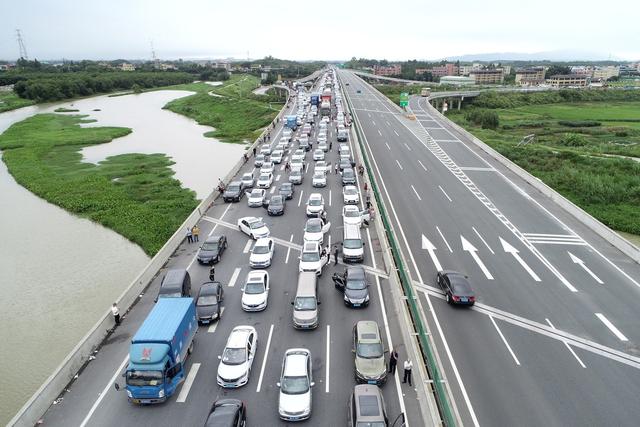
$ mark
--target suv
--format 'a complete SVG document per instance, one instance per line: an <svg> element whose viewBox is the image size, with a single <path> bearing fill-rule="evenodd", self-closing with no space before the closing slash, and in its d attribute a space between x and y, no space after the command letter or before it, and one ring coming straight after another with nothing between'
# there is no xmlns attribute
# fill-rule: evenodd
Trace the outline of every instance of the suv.
<svg viewBox="0 0 640 427"><path fill-rule="evenodd" d="M349 401L347 414L349 427L366 426L384 427L388 425L388 420L383 397L379 388L371 385L364 384L360 385L356 385Z"/></svg>
<svg viewBox="0 0 640 427"><path fill-rule="evenodd" d="M317 216L321 215L324 210L324 199L320 193L312 193L309 197L306 208L306 214L308 217L313 216Z"/></svg>
<svg viewBox="0 0 640 427"><path fill-rule="evenodd" d="M223 198L225 202L239 202L242 198L244 196L245 190L244 184L240 181L234 181L229 183L225 190L223 194Z"/></svg>
<svg viewBox="0 0 640 427"><path fill-rule="evenodd" d="M353 348L352 350L355 355L355 378L357 382L377 385L381 385L386 382L387 374L385 359L385 352L379 328L375 321L358 321L353 329Z"/></svg>
<svg viewBox="0 0 640 427"><path fill-rule="evenodd" d="M314 385L312 374L312 358L309 350L302 348L294 348L286 351L283 360L280 381L276 384L280 388L278 410L280 418L286 421L299 421L308 419L311 415L312 403L312 388Z"/></svg>
<svg viewBox="0 0 640 427"><path fill-rule="evenodd" d="M344 294L344 301L345 305L356 308L368 306L370 298L369 289L369 283L366 277L364 268L360 266L349 266L342 275L335 272L332 278L336 289L341 290Z"/></svg>

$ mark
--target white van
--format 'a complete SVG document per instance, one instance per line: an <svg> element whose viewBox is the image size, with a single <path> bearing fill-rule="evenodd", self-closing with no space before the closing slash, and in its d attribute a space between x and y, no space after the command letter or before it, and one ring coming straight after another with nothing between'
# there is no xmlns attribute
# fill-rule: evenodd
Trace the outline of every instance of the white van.
<svg viewBox="0 0 640 427"><path fill-rule="evenodd" d="M293 324L295 329L313 329L317 328L319 323L318 308L319 301L317 293L317 277L315 272L299 272L297 290L295 300L292 301L293 309Z"/></svg>
<svg viewBox="0 0 640 427"><path fill-rule="evenodd" d="M342 245L342 256L344 262L363 262L364 258L364 248L365 244L360 233L360 224L344 224L344 229Z"/></svg>

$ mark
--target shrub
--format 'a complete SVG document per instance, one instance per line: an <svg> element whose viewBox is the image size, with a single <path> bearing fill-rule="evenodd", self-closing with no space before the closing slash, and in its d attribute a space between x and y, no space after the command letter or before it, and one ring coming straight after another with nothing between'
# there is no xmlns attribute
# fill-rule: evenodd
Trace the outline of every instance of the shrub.
<svg viewBox="0 0 640 427"><path fill-rule="evenodd" d="M565 133L561 138L560 136L559 142L564 145L574 147L579 147L587 145L588 143L587 139L582 135L574 133Z"/></svg>
<svg viewBox="0 0 640 427"><path fill-rule="evenodd" d="M569 127L594 127L601 126L601 123L596 121L587 120L581 121L575 121L562 120L558 121L558 125Z"/></svg>

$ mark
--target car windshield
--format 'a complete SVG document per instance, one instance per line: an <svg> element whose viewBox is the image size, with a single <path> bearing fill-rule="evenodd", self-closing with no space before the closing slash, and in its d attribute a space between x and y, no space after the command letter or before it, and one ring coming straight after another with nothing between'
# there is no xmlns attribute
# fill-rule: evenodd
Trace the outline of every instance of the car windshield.
<svg viewBox="0 0 640 427"><path fill-rule="evenodd" d="M344 216L349 217L356 217L360 216L360 212L356 209L345 209L344 212Z"/></svg>
<svg viewBox="0 0 640 427"><path fill-rule="evenodd" d="M366 288L366 283L365 281L360 279L354 280L353 281L352 279L347 281L346 287L349 289L354 290L362 290Z"/></svg>
<svg viewBox="0 0 640 427"><path fill-rule="evenodd" d="M286 394L302 394L306 393L309 389L309 382L307 376L303 376L299 377L283 377L281 384L281 391Z"/></svg>
<svg viewBox="0 0 640 427"><path fill-rule="evenodd" d="M283 184L282 186L281 184L280 191L290 191L292 187L291 185L287 184Z"/></svg>
<svg viewBox="0 0 640 427"><path fill-rule="evenodd" d="M347 195L356 195L357 193L358 192L354 189L352 188L348 188L344 190L344 194Z"/></svg>
<svg viewBox="0 0 640 427"><path fill-rule="evenodd" d="M315 233L319 232L322 230L322 226L320 221L308 221L307 223L306 230L304 231Z"/></svg>
<svg viewBox="0 0 640 427"><path fill-rule="evenodd" d="M387 424L383 422L357 422L356 425L356 427L387 427Z"/></svg>
<svg viewBox="0 0 640 427"><path fill-rule="evenodd" d="M251 229L257 229L261 228L265 226L263 221L259 220L261 221L256 221L251 223L250 226Z"/></svg>
<svg viewBox="0 0 640 427"><path fill-rule="evenodd" d="M316 308L316 299L313 297L296 297L294 306L294 310L300 311L304 311L315 310Z"/></svg>
<svg viewBox="0 0 640 427"><path fill-rule="evenodd" d="M321 204L321 199L315 198L309 200L309 205L312 206L320 206Z"/></svg>
<svg viewBox="0 0 640 427"><path fill-rule="evenodd" d="M343 178L352 178L354 175L352 170L350 169L345 169L343 172Z"/></svg>
<svg viewBox="0 0 640 427"><path fill-rule="evenodd" d="M252 252L255 254L265 254L269 253L269 247L266 245L255 245Z"/></svg>
<svg viewBox="0 0 640 427"><path fill-rule="evenodd" d="M133 386L155 386L159 385L163 383L163 373L160 371L145 371L133 370L127 372L126 379L126 384Z"/></svg>
<svg viewBox="0 0 640 427"><path fill-rule="evenodd" d="M320 254L316 252L303 252L301 257L302 261L307 262L316 262L320 260Z"/></svg>
<svg viewBox="0 0 640 427"><path fill-rule="evenodd" d="M245 286L245 291L243 291L247 294L260 294L265 292L265 287L263 283L261 282L248 282Z"/></svg>
<svg viewBox="0 0 640 427"><path fill-rule="evenodd" d="M215 305L218 303L218 299L216 295L204 295L199 298L198 297L197 306L208 306Z"/></svg>
<svg viewBox="0 0 640 427"><path fill-rule="evenodd" d="M254 190L250 193L250 197L252 197L259 198L263 196L263 192L259 190Z"/></svg>
<svg viewBox="0 0 640 427"><path fill-rule="evenodd" d="M324 173L322 172L315 172L314 177L314 179L324 179L325 177Z"/></svg>
<svg viewBox="0 0 640 427"><path fill-rule="evenodd" d="M359 343L357 350L357 355L360 357L370 359L378 358L382 357L384 353L383 348L381 343Z"/></svg>
<svg viewBox="0 0 640 427"><path fill-rule="evenodd" d="M218 242L205 242L202 247L203 250L210 251L214 250L218 248Z"/></svg>
<svg viewBox="0 0 640 427"><path fill-rule="evenodd" d="M225 348L222 357L222 362L228 365L238 365L244 363L246 359L246 348Z"/></svg>
<svg viewBox="0 0 640 427"><path fill-rule="evenodd" d="M361 239L345 239L343 242L343 247L347 249L358 249L362 247L362 243Z"/></svg>
<svg viewBox="0 0 640 427"><path fill-rule="evenodd" d="M260 175L259 180L260 181L268 181L269 179L269 175Z"/></svg>
<svg viewBox="0 0 640 427"><path fill-rule="evenodd" d="M240 190L240 185L236 184L231 184L227 187L227 191L234 192L236 192Z"/></svg>

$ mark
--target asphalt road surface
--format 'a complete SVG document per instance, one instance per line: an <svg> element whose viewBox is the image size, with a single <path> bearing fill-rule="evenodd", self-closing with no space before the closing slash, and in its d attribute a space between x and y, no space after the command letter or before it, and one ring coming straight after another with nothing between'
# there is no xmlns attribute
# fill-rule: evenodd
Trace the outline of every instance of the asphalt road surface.
<svg viewBox="0 0 640 427"><path fill-rule="evenodd" d="M187 378L173 396L163 404L143 407L130 404L124 391L114 391L113 382L123 383L122 374L126 365L130 340L152 307L164 270L157 277L141 299L70 388L60 403L52 406L42 417L46 426L203 426L212 402L220 398L240 398L248 404L248 426L273 426L285 424L278 417L278 382L284 351L289 348L306 347L312 352L314 381L312 417L306 425L329 426L345 425L347 402L355 384L353 355L351 351L352 326L359 320L376 320L381 328L386 348L398 348L401 364L407 355L393 306L375 230L363 229L366 243L364 264L371 283L371 304L365 309L350 309L343 304L342 294L335 290L331 278L334 271L344 271L344 265L326 265L319 280L320 310L320 326L314 331L297 331L292 326L292 306L298 275L298 257L303 238L303 227L306 221L305 202L312 191L323 194L332 227L324 242L337 243L342 239L342 187L338 175L329 173L327 188L312 189L313 159L310 151L305 159L310 166L301 185L295 187L294 199L287 201L285 216L269 217L263 208L248 208L246 196L240 203L224 203L219 197L199 222L201 242L212 233L223 233L228 237L229 246L216 268L216 279L224 284L224 311L220 321L210 326L201 326L196 337L195 350L186 363ZM263 216L277 243L273 263L268 269L271 285L267 310L250 314L242 311L240 302L242 286L248 272L250 239L236 228L237 219L246 216ZM242 324L253 325L258 331L258 348L248 385L227 391L216 384L218 361L231 329ZM415 390L394 377L389 378L383 390L390 421L406 410L408 425L422 426ZM164 268L188 268L192 279L192 295L196 295L200 285L208 280L209 267L195 261L198 245L184 242ZM334 148L328 154L328 161L334 162L339 158L335 136L335 125L331 123L329 136ZM283 164L275 166L273 190L288 178ZM279 140L282 122L272 132L272 143ZM237 176L254 168L252 158ZM289 156L297 146L292 142Z"/></svg>
<svg viewBox="0 0 640 427"><path fill-rule="evenodd" d="M432 111L425 98L412 97L407 114L394 107L389 100L349 71L338 72L364 136L366 149L409 270L444 369L444 375L464 425L507 426L636 426L640 417L640 309L640 266L483 152ZM473 310L448 306L435 281L437 269L459 270L469 276L479 298Z"/></svg>

